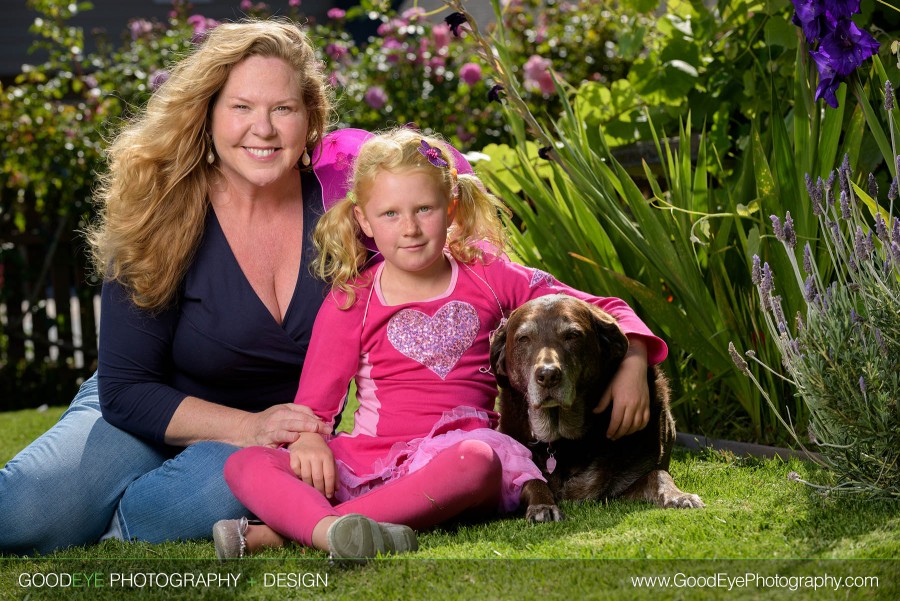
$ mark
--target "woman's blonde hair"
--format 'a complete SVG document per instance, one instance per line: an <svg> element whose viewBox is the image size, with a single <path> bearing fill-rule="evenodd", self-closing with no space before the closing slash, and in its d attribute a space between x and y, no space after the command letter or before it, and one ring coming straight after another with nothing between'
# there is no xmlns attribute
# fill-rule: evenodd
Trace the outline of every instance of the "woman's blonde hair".
<svg viewBox="0 0 900 601"><path fill-rule="evenodd" d="M278 57L292 65L309 120L306 146L310 155L324 135L332 104L321 65L304 31L287 20L250 20L221 24L213 29L198 49L175 65L168 80L153 94L142 113L128 123L108 148L108 171L102 175L95 197L100 218L86 232L96 271L104 278L119 281L129 289L134 304L150 310L160 310L172 301L202 237L208 206L207 191L218 164L209 164L205 158L212 145L208 131L211 111L234 66L250 56Z"/></svg>
<svg viewBox="0 0 900 601"><path fill-rule="evenodd" d="M353 212L354 205L364 207L369 198L368 194L378 174L385 171L397 174L406 173L415 170L429 175L445 193L448 202L455 198L458 202L453 226L448 233L447 245L452 256L461 263L483 260L485 248L500 251L505 247L506 237L501 215L508 214L509 210L497 197L489 193L476 175L456 174L456 162L443 141L408 128L399 128L372 137L362 145L355 162L348 196L341 200L321 217L314 232L314 243L318 253L312 264L312 268L316 275L347 295L345 309L354 303L357 280L366 262L368 253L362 242L362 233ZM420 152L423 141L441 151L441 158L449 164L445 167L436 166Z"/></svg>

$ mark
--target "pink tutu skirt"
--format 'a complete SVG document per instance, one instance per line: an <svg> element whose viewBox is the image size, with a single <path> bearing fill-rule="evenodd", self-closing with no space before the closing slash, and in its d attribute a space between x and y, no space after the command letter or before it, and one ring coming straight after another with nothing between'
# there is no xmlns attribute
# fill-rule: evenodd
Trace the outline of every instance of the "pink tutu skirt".
<svg viewBox="0 0 900 601"><path fill-rule="evenodd" d="M387 456L374 462L370 474L358 474L342 460L337 460L336 464L340 485L334 495L339 503L359 496L379 486L417 471L443 450L465 440L481 440L490 445L500 458L502 466L502 495L499 510L505 513L515 511L519 504L519 498L523 484L531 479L546 480L533 462L531 453L525 446L508 436L492 429L492 420L486 412L469 407L458 407L443 414L427 436L408 441L394 444Z"/></svg>

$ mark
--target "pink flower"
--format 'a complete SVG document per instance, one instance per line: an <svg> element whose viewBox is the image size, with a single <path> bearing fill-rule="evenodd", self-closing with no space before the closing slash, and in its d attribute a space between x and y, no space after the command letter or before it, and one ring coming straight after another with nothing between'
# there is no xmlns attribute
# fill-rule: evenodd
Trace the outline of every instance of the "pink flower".
<svg viewBox="0 0 900 601"><path fill-rule="evenodd" d="M187 18L187 22L193 27L193 32L192 43L200 43L205 37L208 31L218 26L219 22L213 19L207 18L201 15L192 15Z"/></svg>
<svg viewBox="0 0 900 601"><path fill-rule="evenodd" d="M349 54L348 48L342 44L331 43L326 46L325 51L334 61L339 61L345 57Z"/></svg>
<svg viewBox="0 0 900 601"><path fill-rule="evenodd" d="M338 8L332 8L327 11L327 18L334 20L339 20L343 19L346 15L346 11L342 9Z"/></svg>
<svg viewBox="0 0 900 601"><path fill-rule="evenodd" d="M328 77L328 83L330 87L335 88L343 86L345 81L342 75L335 71L331 73Z"/></svg>
<svg viewBox="0 0 900 601"><path fill-rule="evenodd" d="M242 0L240 4L240 9L243 11L248 11L252 9L253 8L253 4L252 0Z"/></svg>
<svg viewBox="0 0 900 601"><path fill-rule="evenodd" d="M467 143L473 140L475 136L469 132L465 130L464 126L458 126L456 129L456 134L462 143Z"/></svg>
<svg viewBox="0 0 900 601"><path fill-rule="evenodd" d="M449 46L451 33L448 25L442 23L433 27L432 34L436 47L439 50Z"/></svg>
<svg viewBox="0 0 900 601"><path fill-rule="evenodd" d="M152 24L148 21L144 19L137 19L129 22L129 27L133 41L136 40L143 35L152 32Z"/></svg>
<svg viewBox="0 0 900 601"><path fill-rule="evenodd" d="M168 80L170 75L168 71L164 70L156 70L151 74L150 79L150 85L151 91L155 91L164 83Z"/></svg>
<svg viewBox="0 0 900 601"><path fill-rule="evenodd" d="M478 82L482 79L482 71L480 66L470 62L465 64L460 68L459 73L460 78L467 84L471 86Z"/></svg>
<svg viewBox="0 0 900 601"><path fill-rule="evenodd" d="M539 91L543 94L552 94L555 90L555 86L550 71L552 64L550 60L543 58L538 55L532 55L525 64L523 68L525 79L524 83L525 87L531 91Z"/></svg>
<svg viewBox="0 0 900 601"><path fill-rule="evenodd" d="M365 102L371 107L377 110L382 108L387 103L388 99L386 92L379 86L373 86L368 89L365 94L364 97Z"/></svg>
<svg viewBox="0 0 900 601"><path fill-rule="evenodd" d="M288 5L294 8L295 8L299 7L301 3L301 0L289 0Z"/></svg>
<svg viewBox="0 0 900 601"><path fill-rule="evenodd" d="M410 22L413 22L425 16L426 12L423 8L419 7L414 7L406 10L401 14L401 18L406 20Z"/></svg>

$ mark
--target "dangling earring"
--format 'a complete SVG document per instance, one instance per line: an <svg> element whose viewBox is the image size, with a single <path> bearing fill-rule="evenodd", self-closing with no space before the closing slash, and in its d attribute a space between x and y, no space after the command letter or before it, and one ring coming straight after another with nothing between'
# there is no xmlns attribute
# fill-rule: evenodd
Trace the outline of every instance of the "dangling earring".
<svg viewBox="0 0 900 601"><path fill-rule="evenodd" d="M213 143L211 137L207 131L205 136L205 140L208 147L208 151L206 155L206 160L209 165L213 164L215 160L215 155L213 149Z"/></svg>
<svg viewBox="0 0 900 601"><path fill-rule="evenodd" d="M301 162L303 166L309 166L311 161L308 153L305 147L301 156Z"/></svg>

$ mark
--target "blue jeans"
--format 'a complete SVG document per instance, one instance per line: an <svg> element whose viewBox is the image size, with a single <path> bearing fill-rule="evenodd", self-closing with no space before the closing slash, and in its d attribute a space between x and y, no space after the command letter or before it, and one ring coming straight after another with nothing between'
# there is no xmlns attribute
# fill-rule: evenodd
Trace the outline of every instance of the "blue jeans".
<svg viewBox="0 0 900 601"><path fill-rule="evenodd" d="M247 515L247 510L234 498L223 478L224 461L238 448L223 443L205 442L192 445L179 452L153 445L107 423L101 416L95 375L83 384L69 408L55 425L7 463L0 473L0 552L26 554L36 551L42 554L70 546L94 543L107 531L111 537L152 542L210 537L212 525L218 520Z"/></svg>

